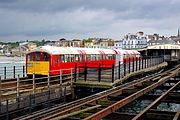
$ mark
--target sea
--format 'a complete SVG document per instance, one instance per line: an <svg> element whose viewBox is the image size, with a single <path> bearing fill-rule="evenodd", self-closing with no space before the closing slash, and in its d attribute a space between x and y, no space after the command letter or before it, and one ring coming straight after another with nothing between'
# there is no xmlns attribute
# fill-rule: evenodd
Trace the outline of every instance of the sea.
<svg viewBox="0 0 180 120"><path fill-rule="evenodd" d="M24 71L24 73L23 72L23 65L24 67L25 68L25 57L12 57L0 56L0 73L1 79L6 79L15 77L14 76L14 74L16 78L19 74L21 78L23 75L24 74L25 76L26 71ZM15 67L15 75L14 72L14 65ZM27 69L24 69L25 70Z"/></svg>

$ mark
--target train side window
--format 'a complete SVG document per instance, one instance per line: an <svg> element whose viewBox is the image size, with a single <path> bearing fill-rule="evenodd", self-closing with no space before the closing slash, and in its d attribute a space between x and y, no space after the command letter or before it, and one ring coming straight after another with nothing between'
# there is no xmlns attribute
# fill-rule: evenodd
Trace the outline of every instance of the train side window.
<svg viewBox="0 0 180 120"><path fill-rule="evenodd" d="M44 61L49 61L49 55L46 53L42 54L44 55L43 59L44 57Z"/></svg>
<svg viewBox="0 0 180 120"><path fill-rule="evenodd" d="M75 55L75 62L78 62L78 55Z"/></svg>
<svg viewBox="0 0 180 120"><path fill-rule="evenodd" d="M40 52L36 52L36 61L40 61Z"/></svg>
<svg viewBox="0 0 180 120"><path fill-rule="evenodd" d="M74 55L70 55L71 59L71 62L74 62Z"/></svg>
<svg viewBox="0 0 180 120"><path fill-rule="evenodd" d="M65 62L64 55L60 55L60 62L63 63Z"/></svg>
<svg viewBox="0 0 180 120"><path fill-rule="evenodd" d="M112 55L112 60L113 60L117 57L115 55Z"/></svg>
<svg viewBox="0 0 180 120"><path fill-rule="evenodd" d="M28 55L28 61L33 61L33 55L34 54L30 53Z"/></svg>
<svg viewBox="0 0 180 120"><path fill-rule="evenodd" d="M79 55L79 61L82 62L82 55Z"/></svg>
<svg viewBox="0 0 180 120"><path fill-rule="evenodd" d="M65 55L65 60L66 62L70 62L70 56L69 55Z"/></svg>
<svg viewBox="0 0 180 120"><path fill-rule="evenodd" d="M97 55L99 56L99 60L103 60L103 55L99 54L101 55Z"/></svg>

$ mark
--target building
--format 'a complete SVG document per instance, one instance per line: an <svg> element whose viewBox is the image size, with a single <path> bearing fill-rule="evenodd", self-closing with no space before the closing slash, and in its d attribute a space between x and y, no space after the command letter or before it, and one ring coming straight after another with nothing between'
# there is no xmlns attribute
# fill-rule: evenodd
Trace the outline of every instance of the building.
<svg viewBox="0 0 180 120"><path fill-rule="evenodd" d="M77 39L71 40L67 40L63 38L64 39L60 39L60 40L55 42L55 46L68 47L84 47L84 45L83 41Z"/></svg>
<svg viewBox="0 0 180 120"><path fill-rule="evenodd" d="M122 49L123 47L123 40L118 40L120 41L115 41L114 43L114 47L112 48L118 49Z"/></svg>
<svg viewBox="0 0 180 120"><path fill-rule="evenodd" d="M147 46L147 38L146 34L145 36L143 32L139 32L135 34L129 34L131 33L128 34L124 37L122 47L123 45L123 49L137 49L146 48Z"/></svg>
<svg viewBox="0 0 180 120"><path fill-rule="evenodd" d="M173 40L171 40L165 39L167 40L152 40L148 41L148 46L162 45L165 44L171 44L172 45L177 43Z"/></svg>

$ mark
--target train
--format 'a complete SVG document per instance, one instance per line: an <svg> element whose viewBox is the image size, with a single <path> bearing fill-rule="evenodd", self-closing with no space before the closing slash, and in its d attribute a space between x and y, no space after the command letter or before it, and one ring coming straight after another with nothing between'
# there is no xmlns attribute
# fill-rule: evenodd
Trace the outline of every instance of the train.
<svg viewBox="0 0 180 120"><path fill-rule="evenodd" d="M50 75L58 75L60 74L60 70L64 70L62 74L70 72L70 68L76 68L74 67L83 68L79 70L83 70L84 65L85 66L89 68L93 68L98 69L99 65L100 66L104 68L112 68L112 65L116 65L135 60L139 60L141 56L141 55L138 51L134 50L111 49L93 48L82 48L64 47L46 46L42 46L34 49L26 53L26 72L29 77L33 74L45 76Z"/></svg>

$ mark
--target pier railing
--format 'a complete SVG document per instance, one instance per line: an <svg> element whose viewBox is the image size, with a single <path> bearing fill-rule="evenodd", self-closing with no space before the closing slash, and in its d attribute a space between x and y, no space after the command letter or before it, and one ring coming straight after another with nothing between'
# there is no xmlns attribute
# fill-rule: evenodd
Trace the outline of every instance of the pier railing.
<svg viewBox="0 0 180 120"><path fill-rule="evenodd" d="M101 65L102 64L96 65L98 67L89 67L87 66L89 65L81 67L77 68L80 69L84 68L84 71L77 75L79 75L79 76L77 80L85 81L100 82L110 82L114 83L115 81L120 79L131 73L147 68L157 65L163 62L164 62L164 58L162 56L158 57L150 56L151 57L144 56L139 59L137 58L126 60L128 59L124 60L123 65L120 61L118 64L112 65L105 64ZM76 83L76 80L75 81Z"/></svg>
<svg viewBox="0 0 180 120"><path fill-rule="evenodd" d="M15 78L19 75L21 77L26 77L26 68L23 64L23 66L9 66L5 67L7 66L3 67L0 67L0 73L1 79L8 79Z"/></svg>

